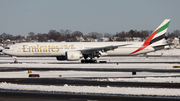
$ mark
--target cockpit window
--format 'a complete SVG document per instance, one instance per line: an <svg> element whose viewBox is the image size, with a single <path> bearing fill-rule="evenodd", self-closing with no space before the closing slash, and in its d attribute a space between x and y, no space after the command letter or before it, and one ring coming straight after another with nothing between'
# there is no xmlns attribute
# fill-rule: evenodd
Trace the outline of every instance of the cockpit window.
<svg viewBox="0 0 180 101"><path fill-rule="evenodd" d="M5 49L10 49L10 47L5 47Z"/></svg>

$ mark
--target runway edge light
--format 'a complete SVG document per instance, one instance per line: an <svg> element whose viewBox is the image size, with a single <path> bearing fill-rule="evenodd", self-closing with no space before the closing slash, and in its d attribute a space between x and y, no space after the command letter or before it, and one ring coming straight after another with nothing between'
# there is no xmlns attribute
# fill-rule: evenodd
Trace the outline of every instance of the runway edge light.
<svg viewBox="0 0 180 101"><path fill-rule="evenodd" d="M173 68L180 68L180 66L173 66Z"/></svg>
<svg viewBox="0 0 180 101"><path fill-rule="evenodd" d="M31 74L33 72L30 70L28 70L28 74Z"/></svg>

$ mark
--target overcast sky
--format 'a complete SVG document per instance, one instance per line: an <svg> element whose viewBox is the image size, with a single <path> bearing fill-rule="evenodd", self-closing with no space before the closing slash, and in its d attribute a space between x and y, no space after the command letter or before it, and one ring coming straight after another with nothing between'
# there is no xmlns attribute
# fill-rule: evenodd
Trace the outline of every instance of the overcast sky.
<svg viewBox="0 0 180 101"><path fill-rule="evenodd" d="M140 31L141 30L155 30L158 25L166 18L171 19L169 27L168 32L171 32L175 30L180 30L180 0L0 0L0 34L5 33L13 35L20 35L27 36L29 32L34 32L35 34L40 33L47 33L51 30L55 30L59 31L62 29L68 29L72 31L80 31L84 34L88 34L90 32L94 32L115 34L116 32L127 31L131 30L131 29Z"/></svg>

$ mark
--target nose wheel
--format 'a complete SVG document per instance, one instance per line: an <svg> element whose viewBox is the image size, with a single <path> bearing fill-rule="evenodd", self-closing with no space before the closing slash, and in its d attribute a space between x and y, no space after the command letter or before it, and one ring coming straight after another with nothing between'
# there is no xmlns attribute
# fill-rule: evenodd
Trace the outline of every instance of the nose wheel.
<svg viewBox="0 0 180 101"><path fill-rule="evenodd" d="M15 58L14 63L18 63L17 58L16 60Z"/></svg>
<svg viewBox="0 0 180 101"><path fill-rule="evenodd" d="M14 59L14 63L18 63L17 58L18 57L13 57Z"/></svg>

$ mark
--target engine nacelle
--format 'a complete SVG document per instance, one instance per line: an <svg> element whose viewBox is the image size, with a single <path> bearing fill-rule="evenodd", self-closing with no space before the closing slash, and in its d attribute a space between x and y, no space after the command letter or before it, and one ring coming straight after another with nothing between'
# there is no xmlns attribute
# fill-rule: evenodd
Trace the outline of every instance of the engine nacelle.
<svg viewBox="0 0 180 101"><path fill-rule="evenodd" d="M83 55L82 55L80 51L67 51L65 54L65 56L57 56L56 59L62 61L62 60L75 61L79 60Z"/></svg>
<svg viewBox="0 0 180 101"><path fill-rule="evenodd" d="M75 61L79 60L82 56L82 55L80 51L69 51L67 52L66 53L66 57L68 61Z"/></svg>

